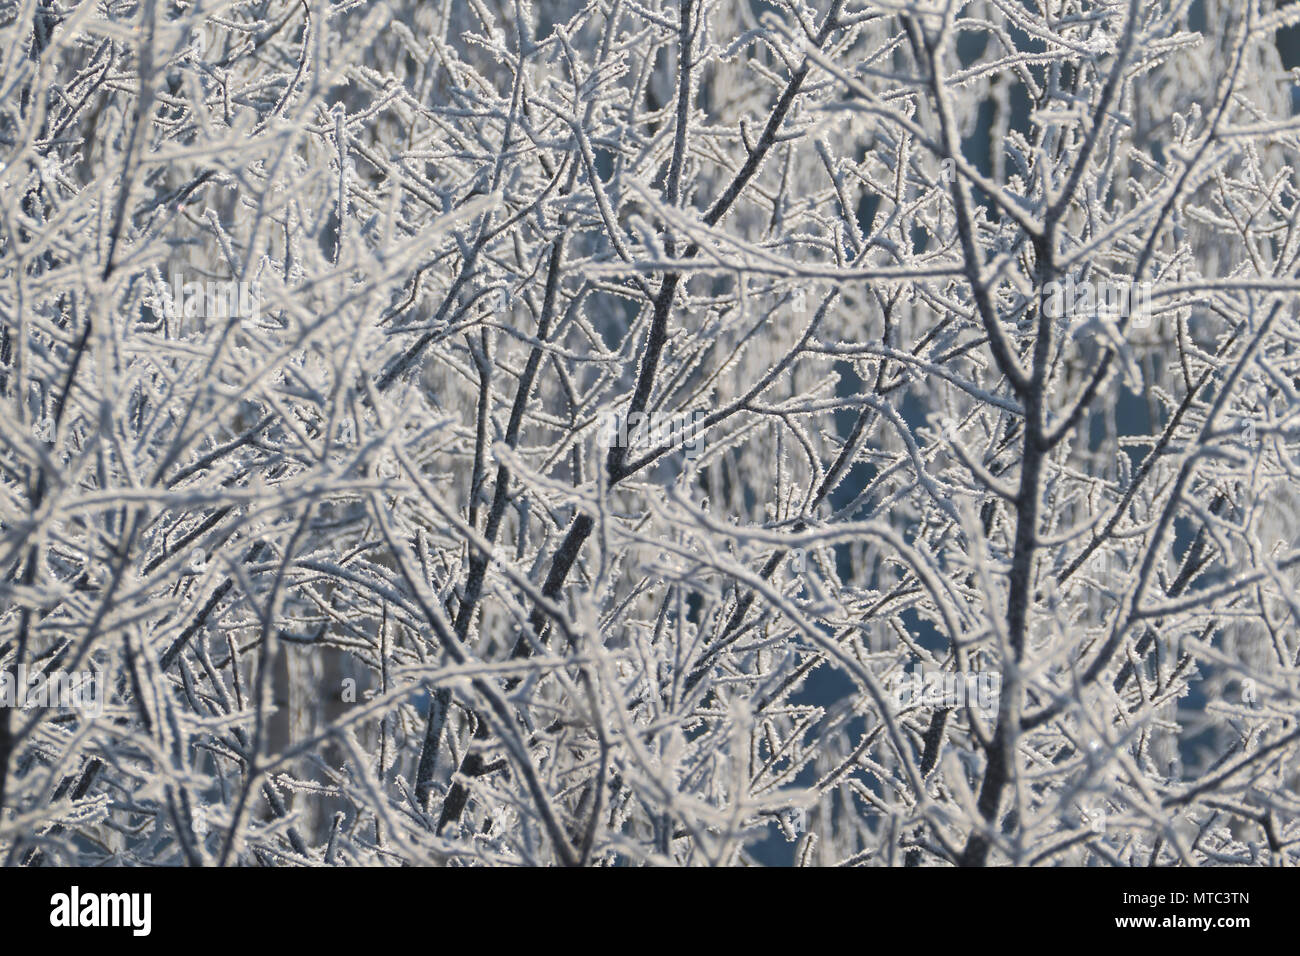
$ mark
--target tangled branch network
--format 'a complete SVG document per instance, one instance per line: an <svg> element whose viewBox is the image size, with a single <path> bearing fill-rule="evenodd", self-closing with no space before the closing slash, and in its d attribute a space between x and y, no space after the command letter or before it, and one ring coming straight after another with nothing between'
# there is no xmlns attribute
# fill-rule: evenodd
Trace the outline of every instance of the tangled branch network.
<svg viewBox="0 0 1300 956"><path fill-rule="evenodd" d="M0 854L5 865L1295 865L1300 862L1300 129L1296 1L1245 0L8 0L0 8Z"/></svg>

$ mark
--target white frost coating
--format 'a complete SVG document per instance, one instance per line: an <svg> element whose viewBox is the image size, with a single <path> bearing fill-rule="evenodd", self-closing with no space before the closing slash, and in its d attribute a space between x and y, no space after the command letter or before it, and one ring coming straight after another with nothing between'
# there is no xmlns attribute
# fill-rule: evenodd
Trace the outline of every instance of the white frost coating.
<svg viewBox="0 0 1300 956"><path fill-rule="evenodd" d="M1277 30L1300 21L1297 2L698 0L225 4L63 4L40 0L0 10L0 640L3 675L53 675L34 707L0 706L0 859L9 864L200 864L1299 864L1300 651L1300 133ZM102 708L60 699L64 675L103 675Z"/></svg>

